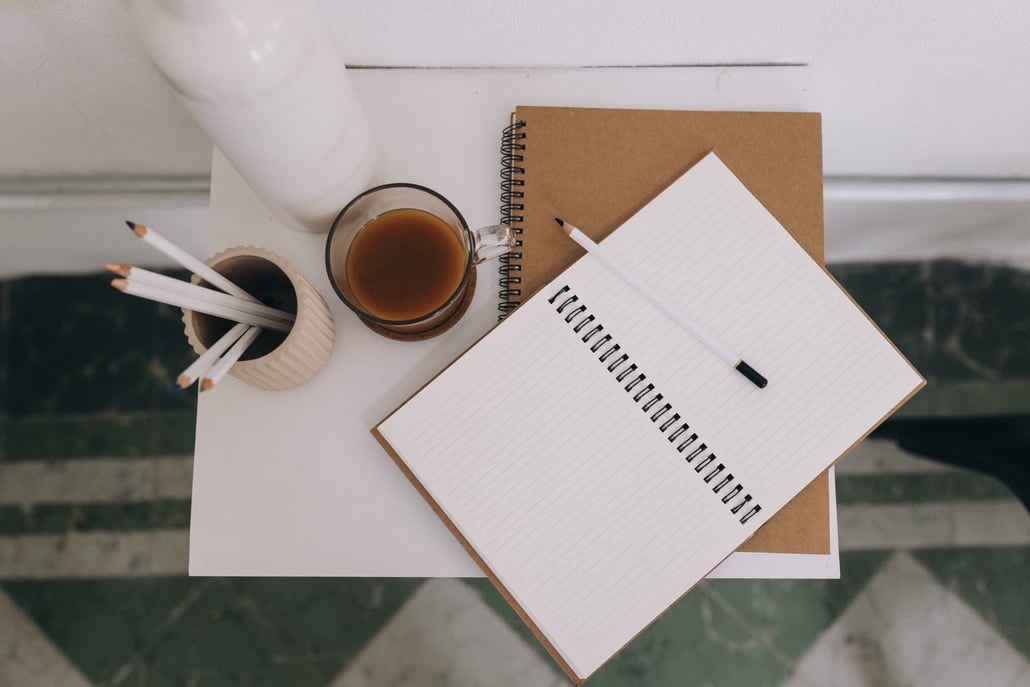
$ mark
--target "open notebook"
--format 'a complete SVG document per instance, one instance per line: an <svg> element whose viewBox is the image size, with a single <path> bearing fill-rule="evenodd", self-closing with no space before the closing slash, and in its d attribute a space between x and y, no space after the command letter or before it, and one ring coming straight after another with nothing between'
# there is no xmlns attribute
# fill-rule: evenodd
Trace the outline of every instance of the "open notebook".
<svg viewBox="0 0 1030 687"><path fill-rule="evenodd" d="M715 155L711 153L604 240L605 249L767 377L768 388L756 388L590 256L579 259L372 431L574 681L585 679L750 536L766 520L923 385L921 377L818 264L814 262Z"/></svg>

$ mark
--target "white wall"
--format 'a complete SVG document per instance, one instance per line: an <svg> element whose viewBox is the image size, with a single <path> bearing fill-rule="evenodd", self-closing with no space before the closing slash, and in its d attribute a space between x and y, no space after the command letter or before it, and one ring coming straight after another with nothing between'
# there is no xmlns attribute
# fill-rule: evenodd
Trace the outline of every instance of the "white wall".
<svg viewBox="0 0 1030 687"><path fill-rule="evenodd" d="M348 65L478 66L605 65L805 62L815 68L817 106L824 114L826 172L840 175L1030 176L1030 4L1024 0L983 0L965 3L924 0L778 0L765 2L658 0L324 0ZM177 106L136 42L123 2L116 0L3 0L0 13L0 176L108 174L205 175L210 161L208 143Z"/></svg>
<svg viewBox="0 0 1030 687"><path fill-rule="evenodd" d="M972 0L963 3L926 0L703 0L322 0L348 65L442 67L801 63L812 65L815 109L823 111L825 172L833 176L1022 178L1023 182L971 184L988 192L974 200L959 197L968 184L918 185L913 190L888 179L873 180L873 198L838 194L852 182L830 179L827 185L827 257L833 259L968 257L1030 265L1030 0ZM135 39L125 0L0 0L0 278L27 273L93 270L111 252L93 240L141 208L169 234L202 255L206 223L206 194L200 189L210 169L211 145L183 112ZM81 191L98 181L102 192Z"/></svg>

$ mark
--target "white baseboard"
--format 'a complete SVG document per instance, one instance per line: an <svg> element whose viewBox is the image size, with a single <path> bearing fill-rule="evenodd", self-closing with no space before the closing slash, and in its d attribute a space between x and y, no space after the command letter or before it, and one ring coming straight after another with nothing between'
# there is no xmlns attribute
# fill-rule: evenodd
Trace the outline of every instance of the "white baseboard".
<svg viewBox="0 0 1030 687"><path fill-rule="evenodd" d="M917 260L949 258L1002 263L1030 269L1030 180L961 180L865 179L828 178L825 183L826 262Z"/></svg>
<svg viewBox="0 0 1030 687"><path fill-rule="evenodd" d="M206 245L208 206L207 179L56 179L0 183L0 279L36 274L73 274L99 271L105 262L123 262L147 266L172 266L166 258L134 238L123 223L128 218L148 224L195 255L203 256ZM827 179L825 190L826 262L917 260L945 258L997 262L1030 268L1030 181L991 180Z"/></svg>
<svg viewBox="0 0 1030 687"><path fill-rule="evenodd" d="M0 182L0 279L30 275L91 273L102 270L105 262L127 263L151 267L173 267L168 259L136 238L125 224L125 220L138 221L151 226L194 255L201 256L206 250L209 182L206 178L186 179L78 179L74 178Z"/></svg>

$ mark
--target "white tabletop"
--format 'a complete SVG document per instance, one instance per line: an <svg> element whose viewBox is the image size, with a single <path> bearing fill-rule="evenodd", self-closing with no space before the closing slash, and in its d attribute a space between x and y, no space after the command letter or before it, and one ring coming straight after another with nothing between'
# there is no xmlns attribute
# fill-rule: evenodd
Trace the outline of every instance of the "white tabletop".
<svg viewBox="0 0 1030 687"><path fill-rule="evenodd" d="M426 342L402 343L380 338L361 324L333 293L324 270L324 235L298 233L275 221L217 150L213 162L209 241L211 253L233 245L259 245L278 252L295 265L325 298L335 318L336 340L331 358L315 380L287 392L263 392L230 377L199 400L193 484L189 570L191 575L262 576L480 576L480 571L369 433L369 429L496 323L496 263L481 265L476 296L466 316L446 334ZM544 105L739 110L811 110L810 71L804 67L667 67L547 70L363 69L349 72L373 124L384 157L385 181L411 181L434 188L452 200L473 226L497 223L499 203L500 133L515 105ZM734 554L712 574L725 577L835 577L839 575L834 501L831 494L832 544L830 555Z"/></svg>

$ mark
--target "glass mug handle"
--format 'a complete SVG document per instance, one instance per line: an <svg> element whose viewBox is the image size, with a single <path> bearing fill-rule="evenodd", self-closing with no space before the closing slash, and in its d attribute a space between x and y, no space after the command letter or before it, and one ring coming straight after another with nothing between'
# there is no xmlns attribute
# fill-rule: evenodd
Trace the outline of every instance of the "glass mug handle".
<svg viewBox="0 0 1030 687"><path fill-rule="evenodd" d="M517 236L511 226L502 224L477 228L470 231L473 241L472 249L473 255L473 264L477 265L484 262L504 255L516 247L516 240Z"/></svg>

